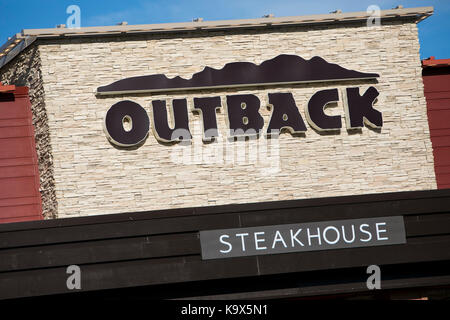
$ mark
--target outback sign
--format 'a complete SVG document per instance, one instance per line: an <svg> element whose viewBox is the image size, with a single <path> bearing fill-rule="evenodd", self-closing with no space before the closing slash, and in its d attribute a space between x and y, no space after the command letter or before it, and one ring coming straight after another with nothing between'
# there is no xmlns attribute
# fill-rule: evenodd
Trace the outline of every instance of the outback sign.
<svg viewBox="0 0 450 320"><path fill-rule="evenodd" d="M97 89L97 96L116 95L240 87L255 87L318 82L366 80L374 80L380 76L374 73L365 73L346 69L338 65L329 63L320 57L314 57L309 60L293 55L280 55L259 65L247 62L239 62L229 63L219 70L208 67L193 75L190 80L179 77L171 78L161 74L134 77L123 79ZM223 97L216 96L193 98L193 111L201 115L203 122L203 141L210 141L219 136L217 124L216 111L224 106L226 110L230 137L257 136L263 133L264 120L260 113L261 103L259 98L252 94L236 94ZM104 130L111 143L121 147L131 147L138 146L144 142L150 130L150 120L146 110L136 102L125 100L116 103L107 111L104 122ZM152 131L158 141L165 142L189 141L192 137L189 127L187 99L172 99L173 125L169 126L166 100L152 100ZM383 123L382 114L373 106L379 93L375 87L371 86L364 92L360 92L360 87L347 87L341 94L344 104L346 124L347 129L363 128L364 124L374 128L381 128ZM307 128L291 93L281 92L267 93L271 115L265 134L278 134L284 129L292 134L306 132ZM338 130L342 128L340 115L331 116L324 113L324 107L340 100L338 88L332 88L315 92L305 107L306 120L310 126L319 131Z"/></svg>

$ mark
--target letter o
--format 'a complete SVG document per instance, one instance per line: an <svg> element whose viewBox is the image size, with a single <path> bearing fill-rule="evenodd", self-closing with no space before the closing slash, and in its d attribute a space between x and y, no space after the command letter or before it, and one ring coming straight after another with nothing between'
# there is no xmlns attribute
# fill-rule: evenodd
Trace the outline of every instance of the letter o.
<svg viewBox="0 0 450 320"><path fill-rule="evenodd" d="M332 226L328 226L328 227L324 229L323 233L323 237L325 241L329 244L336 244L340 239L340 235L339 231L336 227ZM332 229L336 231L337 236L335 240L333 241L329 241L326 237L326 232L330 229Z"/></svg>
<svg viewBox="0 0 450 320"><path fill-rule="evenodd" d="M104 124L104 129L109 140L116 145L122 147L130 147L138 145L145 140L149 132L150 121L146 111L142 106L132 101L127 100L125 101L121 101L110 107L106 114ZM131 119L131 128L129 131L125 130L123 123L125 118Z"/></svg>

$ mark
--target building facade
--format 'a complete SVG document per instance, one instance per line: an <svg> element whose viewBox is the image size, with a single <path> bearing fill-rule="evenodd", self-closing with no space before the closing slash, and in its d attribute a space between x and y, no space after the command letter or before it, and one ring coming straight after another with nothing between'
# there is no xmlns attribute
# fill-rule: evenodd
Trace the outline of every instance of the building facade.
<svg viewBox="0 0 450 320"><path fill-rule="evenodd" d="M448 263L449 219L446 209L450 193L438 190L436 164L430 131L419 50L417 23L433 13L432 7L384 10L375 24L365 12L294 17L152 25L24 30L2 47L0 82L9 85L28 86L42 205L42 221L1 226L3 267L2 298L68 293L66 265L79 265L85 275L82 291L124 293L124 287L138 295L157 297L275 298L368 292L360 272L366 265L384 265L392 280L385 285L388 290L448 285L445 267ZM342 247L294 248L294 236L289 253L281 231L271 227L318 222L337 230L338 221L349 220L347 227L357 224L377 223L371 233L379 237L357 245L345 241ZM237 244L220 237L221 250L213 246L216 229L248 235L261 226L272 239L253 237L251 243L258 251L266 240L281 251L248 253L244 248L244 235L239 253L230 249ZM36 289L25 290L14 284L30 280ZM230 281L226 291L214 289L219 282ZM27 246L37 246L47 254L43 256ZM410 266L412 274L402 276L404 265ZM236 256L219 256L227 248ZM319 247L326 240L326 234L319 234ZM265 279L267 286L257 287L258 279ZM45 267L39 280L33 274ZM187 287L196 283L198 290L189 291ZM389 237L389 243L371 243ZM415 270L427 270L422 278ZM33 257L23 261L15 255ZM322 281L325 271L334 270ZM383 222L389 229L378 229ZM276 279L284 279L280 288Z"/></svg>

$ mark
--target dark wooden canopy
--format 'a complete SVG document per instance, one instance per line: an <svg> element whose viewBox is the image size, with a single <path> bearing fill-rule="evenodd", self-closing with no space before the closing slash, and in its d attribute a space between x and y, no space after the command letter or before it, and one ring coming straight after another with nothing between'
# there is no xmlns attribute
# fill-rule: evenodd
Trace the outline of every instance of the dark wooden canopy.
<svg viewBox="0 0 450 320"><path fill-rule="evenodd" d="M441 286L450 285L450 190L440 190L405 192L232 205L164 210L4 224L0 225L0 299L40 296L59 297L89 296L104 297L122 296L146 298L284 298L369 292L366 286L366 268L373 263L381 267L381 290ZM407 244L384 246L244 257L214 260L201 260L199 230L205 230L348 219L398 215L404 216ZM66 286L67 277L66 268L74 264L81 267L81 290L69 291Z"/></svg>

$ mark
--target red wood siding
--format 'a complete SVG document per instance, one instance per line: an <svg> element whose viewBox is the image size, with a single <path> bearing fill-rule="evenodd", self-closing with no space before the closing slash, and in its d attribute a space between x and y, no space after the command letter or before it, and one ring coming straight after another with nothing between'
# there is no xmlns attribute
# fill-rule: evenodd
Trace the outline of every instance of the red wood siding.
<svg viewBox="0 0 450 320"><path fill-rule="evenodd" d="M438 67L426 67L423 71L423 76L425 95L427 102L428 117L432 144L433 148L435 169L438 189L450 188L450 67L446 66L440 66Z"/></svg>
<svg viewBox="0 0 450 320"><path fill-rule="evenodd" d="M28 95L28 88L24 87L4 86L0 86L0 223L25 221L42 219L42 210L41 199L39 191L39 179L38 164L34 138L34 129L32 122L31 106Z"/></svg>

